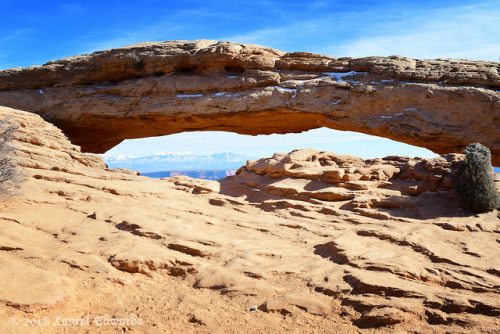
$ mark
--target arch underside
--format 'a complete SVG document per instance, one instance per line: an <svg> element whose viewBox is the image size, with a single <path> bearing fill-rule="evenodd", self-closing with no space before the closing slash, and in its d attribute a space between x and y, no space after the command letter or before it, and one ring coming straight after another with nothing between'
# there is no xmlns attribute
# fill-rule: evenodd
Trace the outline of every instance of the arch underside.
<svg viewBox="0 0 500 334"><path fill-rule="evenodd" d="M220 131L231 132L244 135L262 135L296 133L324 127L336 130L358 132L387 138L426 148L436 153L441 154L461 150L461 147L449 147L443 148L444 144L439 145L438 138L434 138L437 145L433 146L428 142L429 135L419 139L421 131L417 128L402 124L375 129L354 124L347 126L339 125L335 118L324 115L310 113L273 110L266 111L243 113L236 116L228 113L206 116L188 116L183 118L165 117L146 117L130 119L108 119L104 122L98 117L88 122L88 126L80 126L76 127L62 122L53 122L59 127L64 129L74 143L81 146L83 151L97 153L104 153L119 144L125 139L134 139L152 137L195 131ZM410 140L403 140L396 136L388 136L387 128L392 127L394 131L415 131ZM421 145L415 145L418 141Z"/></svg>

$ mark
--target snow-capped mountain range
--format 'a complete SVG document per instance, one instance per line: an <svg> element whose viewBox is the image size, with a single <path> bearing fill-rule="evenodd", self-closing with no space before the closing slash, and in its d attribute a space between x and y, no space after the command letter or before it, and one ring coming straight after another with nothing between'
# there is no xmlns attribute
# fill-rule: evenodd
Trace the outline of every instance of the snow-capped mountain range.
<svg viewBox="0 0 500 334"><path fill-rule="evenodd" d="M151 156L139 157L120 155L103 155L103 159L109 168L123 168L141 172L173 171L174 170L178 171L201 170L222 170L237 169L246 164L246 161L254 158L243 155L226 152L203 156L193 154L188 152L172 153L166 153L161 152Z"/></svg>
<svg viewBox="0 0 500 334"><path fill-rule="evenodd" d="M149 156L139 157L120 155L103 155L103 159L109 168L123 168L143 172L176 171L188 171L225 170L235 170L246 164L246 160L258 159L244 155L227 152L217 153L210 155L196 155L189 152L166 153L160 152L158 154ZM495 167L494 172L499 174L500 168Z"/></svg>

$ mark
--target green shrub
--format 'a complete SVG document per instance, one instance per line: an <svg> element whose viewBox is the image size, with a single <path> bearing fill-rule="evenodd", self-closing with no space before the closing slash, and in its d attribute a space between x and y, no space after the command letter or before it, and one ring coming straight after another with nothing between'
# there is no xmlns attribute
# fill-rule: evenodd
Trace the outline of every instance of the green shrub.
<svg viewBox="0 0 500 334"><path fill-rule="evenodd" d="M21 181L22 179L11 156L12 149L11 143L12 135L17 128L18 127L9 124L9 118L0 121L0 197L4 197L12 194L13 189L15 189Z"/></svg>
<svg viewBox="0 0 500 334"><path fill-rule="evenodd" d="M478 143L474 143L467 146L464 151L465 159L459 162L457 174L456 191L460 204L465 209L476 212L487 212L499 208L500 204L500 196L494 184L491 161L491 154L488 148Z"/></svg>

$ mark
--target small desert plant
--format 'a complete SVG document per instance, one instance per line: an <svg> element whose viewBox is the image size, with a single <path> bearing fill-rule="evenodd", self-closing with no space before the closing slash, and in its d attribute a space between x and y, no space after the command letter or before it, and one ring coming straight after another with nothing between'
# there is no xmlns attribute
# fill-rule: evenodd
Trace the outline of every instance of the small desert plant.
<svg viewBox="0 0 500 334"><path fill-rule="evenodd" d="M467 146L463 152L465 155L465 159L461 161L458 166L456 188L456 192L461 206L468 210L476 212L487 212L499 208L500 204L500 196L495 186L493 179L491 160L491 154L488 148L478 143L474 143Z"/></svg>
<svg viewBox="0 0 500 334"><path fill-rule="evenodd" d="M139 56L135 53L131 53L125 56L131 60L133 65L136 70L140 70L144 68L145 65L144 60L143 58Z"/></svg>
<svg viewBox="0 0 500 334"><path fill-rule="evenodd" d="M10 153L13 151L11 144L12 135L17 128L17 127L9 124L9 118L0 121L0 197L4 197L12 194L13 189L15 189L22 179L19 174Z"/></svg>

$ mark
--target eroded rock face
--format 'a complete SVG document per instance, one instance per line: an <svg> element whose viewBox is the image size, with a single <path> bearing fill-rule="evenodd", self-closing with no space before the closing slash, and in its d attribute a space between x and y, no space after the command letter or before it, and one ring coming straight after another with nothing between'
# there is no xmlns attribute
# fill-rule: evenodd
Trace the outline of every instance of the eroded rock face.
<svg viewBox="0 0 500 334"><path fill-rule="evenodd" d="M429 159L394 156L384 158L366 160L348 155L338 155L332 152L318 151L314 149L301 149L288 153L277 153L272 157L249 162L237 171L237 175L220 181L223 186L220 191L235 196L245 195L249 198L258 198L261 207L267 209L276 209L284 206L300 208L304 206L300 201L318 205L317 210L323 212L339 208L338 204L342 203L341 209L347 209L362 215L378 219L390 219L397 211L400 216L427 218L430 213L436 217L459 211L453 188L457 162L464 156L455 154ZM440 202L440 212L431 213L426 204L433 199L436 203ZM292 200L285 204L282 199Z"/></svg>
<svg viewBox="0 0 500 334"><path fill-rule="evenodd" d="M186 131L220 130L252 135L278 133L299 132L320 127L361 132L384 137L427 148L439 154L459 152L471 142L480 142L489 147L495 164L500 164L500 143L498 133L500 125L500 76L498 63L462 60L419 60L402 57L337 58L301 52L287 53L254 45L200 40L192 42L180 41L146 43L50 62L42 66L0 71L0 104L37 113L58 126L85 151L102 153L126 139L164 135Z"/></svg>

